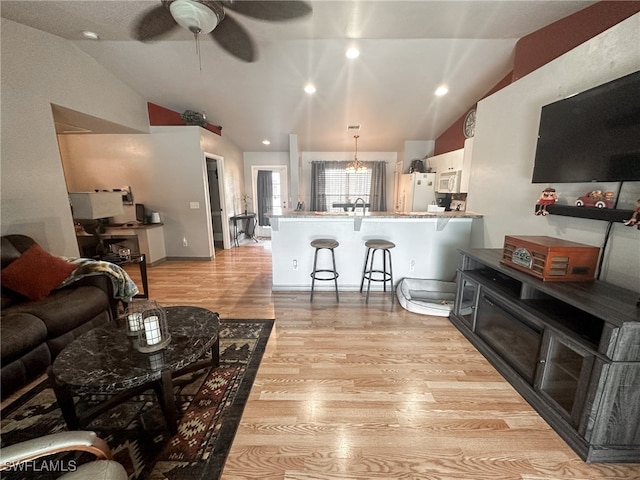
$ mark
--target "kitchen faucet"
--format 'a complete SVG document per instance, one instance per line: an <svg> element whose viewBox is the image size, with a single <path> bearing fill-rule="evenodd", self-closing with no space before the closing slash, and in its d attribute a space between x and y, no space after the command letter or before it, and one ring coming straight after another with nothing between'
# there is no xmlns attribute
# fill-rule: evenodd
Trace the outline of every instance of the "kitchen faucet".
<svg viewBox="0 0 640 480"><path fill-rule="evenodd" d="M358 197L354 202L352 209L353 212L355 212L358 205L358 201L360 201L362 204L362 209L363 215L365 214L366 204L366 203L363 198L359 197Z"/></svg>

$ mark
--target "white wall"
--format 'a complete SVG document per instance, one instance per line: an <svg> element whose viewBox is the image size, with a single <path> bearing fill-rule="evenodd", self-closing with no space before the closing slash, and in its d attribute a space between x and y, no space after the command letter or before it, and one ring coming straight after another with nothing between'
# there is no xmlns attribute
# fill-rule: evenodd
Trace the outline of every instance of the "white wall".
<svg viewBox="0 0 640 480"><path fill-rule="evenodd" d="M289 173L290 169L289 163L290 157L289 152L244 152L244 190L248 195L252 197L251 202L256 202L253 197L252 172L252 166L286 166ZM289 198L287 200L286 205L295 207L295 203L292 204L291 193L291 185L288 185ZM244 209L239 201L236 207L236 213L241 213ZM288 177L287 182L290 182Z"/></svg>
<svg viewBox="0 0 640 480"><path fill-rule="evenodd" d="M298 139L297 134L289 134L289 176L291 181L291 185L289 185L290 205L293 204L297 206L298 202L302 201L304 196L304 191L302 190L301 179L301 161L299 153Z"/></svg>
<svg viewBox="0 0 640 480"><path fill-rule="evenodd" d="M413 160L418 159L422 160L423 158L433 156L435 145L435 141L424 141L408 140L404 142L404 152L398 157L403 159L403 173L409 173L409 168ZM427 159L424 163L425 169L430 166Z"/></svg>
<svg viewBox="0 0 640 480"><path fill-rule="evenodd" d="M78 255L78 251L53 121L51 103L104 119L140 131L148 130L147 102L88 56L63 39L1 18L1 166L2 234L21 233L31 236L46 249L56 254L72 256Z"/></svg>
<svg viewBox="0 0 640 480"><path fill-rule="evenodd" d="M234 199L241 188L242 168L241 153L233 144L222 137L196 126L170 126L166 127L151 127L151 135L60 135L60 149L63 160L67 183L70 191L81 191L118 188L122 186L131 186L135 202L144 204L146 208L160 213L164 226L165 243L168 258L211 258L214 253L209 227L210 221L209 197L206 170L206 153L222 157L224 164L226 217L233 215ZM117 222L124 222L136 219L133 207L125 206L124 216L113 218ZM197 209L190 208L192 201L200 205ZM187 240L187 246L183 246L183 239Z"/></svg>
<svg viewBox="0 0 640 480"><path fill-rule="evenodd" d="M243 158L241 150L232 142L223 136L219 136L199 127L201 148L205 158L204 169L206 173L206 156L215 155L218 162L218 169L223 171L224 183L224 190L222 221L229 225L229 218L236 214L235 205L235 199L239 197L243 191L244 171ZM233 233L229 227L229 239Z"/></svg>
<svg viewBox="0 0 640 480"><path fill-rule="evenodd" d="M542 106L567 96L606 82L640 69L640 13L610 29L480 102L478 108L467 209L484 215L483 222L475 222L471 244L480 247L501 248L505 235L545 235L597 246L603 246L607 222L558 216L534 216L534 206L540 193L547 185L531 183L540 111ZM613 226L610 243L607 247L602 279L640 292L640 231L617 224ZM553 185L558 191L562 202L571 205L577 196L596 188L594 184ZM635 209L635 200L640 197L640 182L625 184L626 191L619 208ZM599 184L597 188L610 189L604 184Z"/></svg>
<svg viewBox="0 0 640 480"><path fill-rule="evenodd" d="M154 149L151 135L146 134L128 135L104 134L98 135L86 134L58 135L61 160L63 165L67 187L69 192L90 191L97 189L110 190L130 185L136 203L150 204L151 184L148 173L151 168L154 157ZM115 222L123 223L136 220L134 206L124 205L124 214L114 218Z"/></svg>

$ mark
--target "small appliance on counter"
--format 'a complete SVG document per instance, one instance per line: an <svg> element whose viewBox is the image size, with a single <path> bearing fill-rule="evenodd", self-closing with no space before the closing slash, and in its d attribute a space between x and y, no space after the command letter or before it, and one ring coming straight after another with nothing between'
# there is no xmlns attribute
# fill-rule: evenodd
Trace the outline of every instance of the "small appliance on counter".
<svg viewBox="0 0 640 480"><path fill-rule="evenodd" d="M161 223L160 213L153 211L151 211L148 216L150 225L151 224L157 224Z"/></svg>
<svg viewBox="0 0 640 480"><path fill-rule="evenodd" d="M146 208L144 204L135 203L135 207L136 221L140 224L158 224L162 223L161 218L159 212L152 211Z"/></svg>
<svg viewBox="0 0 640 480"><path fill-rule="evenodd" d="M459 193L457 194L452 194L452 197L450 205L450 210L458 212L466 212L466 207L467 193Z"/></svg>
<svg viewBox="0 0 640 480"><path fill-rule="evenodd" d="M449 211L451 209L452 195L453 194L447 193L437 193L436 196L436 204L440 207L444 207L445 211Z"/></svg>

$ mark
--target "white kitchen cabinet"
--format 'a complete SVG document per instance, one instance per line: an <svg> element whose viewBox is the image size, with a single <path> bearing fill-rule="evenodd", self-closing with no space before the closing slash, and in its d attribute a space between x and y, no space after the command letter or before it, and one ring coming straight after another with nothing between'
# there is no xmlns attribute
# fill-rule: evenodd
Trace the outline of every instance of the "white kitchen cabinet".
<svg viewBox="0 0 640 480"><path fill-rule="evenodd" d="M463 167L464 148L456 150L435 156L428 159L428 163L432 170L438 173L456 170L461 170Z"/></svg>
<svg viewBox="0 0 640 480"><path fill-rule="evenodd" d="M464 148L459 149L432 157L428 159L428 164L434 172L439 173L453 171L457 171L461 172L460 187L459 192L464 193L468 193L473 147L473 138L465 139Z"/></svg>
<svg viewBox="0 0 640 480"><path fill-rule="evenodd" d="M460 192L464 193L468 193L471 169L471 165L473 149L473 137L465 140L463 151L462 173L461 178L460 188Z"/></svg>

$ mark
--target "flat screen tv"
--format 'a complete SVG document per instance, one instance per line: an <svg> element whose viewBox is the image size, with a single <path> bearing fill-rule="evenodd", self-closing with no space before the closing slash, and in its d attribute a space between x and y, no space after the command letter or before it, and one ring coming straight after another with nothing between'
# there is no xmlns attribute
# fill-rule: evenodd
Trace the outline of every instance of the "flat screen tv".
<svg viewBox="0 0 640 480"><path fill-rule="evenodd" d="M640 70L612 81L542 107L532 183L557 183L623 181L640 181Z"/></svg>

